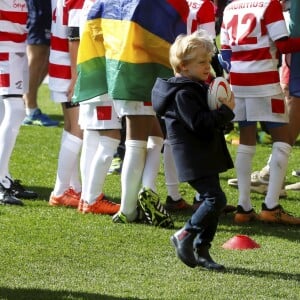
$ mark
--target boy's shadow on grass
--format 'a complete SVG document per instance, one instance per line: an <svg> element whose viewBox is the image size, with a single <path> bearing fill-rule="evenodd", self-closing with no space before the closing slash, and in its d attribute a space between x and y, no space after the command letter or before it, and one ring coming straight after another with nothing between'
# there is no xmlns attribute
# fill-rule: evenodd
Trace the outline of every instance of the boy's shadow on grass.
<svg viewBox="0 0 300 300"><path fill-rule="evenodd" d="M107 295L98 294L92 293L76 292L65 290L67 291L56 291L45 289L14 288L0 287L0 299L14 300L18 299L19 300L48 300L77 299L98 300L102 299L109 300L122 300L120 299L136 300L140 298L124 297L118 297Z"/></svg>

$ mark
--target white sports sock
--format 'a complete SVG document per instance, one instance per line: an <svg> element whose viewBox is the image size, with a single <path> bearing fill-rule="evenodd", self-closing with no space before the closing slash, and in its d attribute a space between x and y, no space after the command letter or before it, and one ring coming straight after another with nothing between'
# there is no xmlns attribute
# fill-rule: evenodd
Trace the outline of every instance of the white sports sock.
<svg viewBox="0 0 300 300"><path fill-rule="evenodd" d="M82 190L81 197L82 199L86 199L87 195L87 189L89 180L90 168L92 160L97 150L97 149L99 142L100 135L98 130L84 130L83 135L83 141L80 159L80 169L82 185Z"/></svg>
<svg viewBox="0 0 300 300"><path fill-rule="evenodd" d="M270 170L270 163L272 156L272 154L270 154L268 158L267 164L259 171L264 174L268 174Z"/></svg>
<svg viewBox="0 0 300 300"><path fill-rule="evenodd" d="M65 137L62 138L62 141L59 154L56 181L53 193L54 196L60 196L70 187L70 183L72 175L74 168L74 166L79 164L79 155L82 144L82 140L79 138L73 135L68 132L65 132Z"/></svg>
<svg viewBox="0 0 300 300"><path fill-rule="evenodd" d="M252 160L256 150L256 146L252 146L244 145L240 144L238 147L236 156L235 165L238 181L239 196L238 205L242 206L245 211L248 211L252 209L250 194L251 172L252 166Z"/></svg>
<svg viewBox="0 0 300 300"><path fill-rule="evenodd" d="M0 128L0 178L4 180L3 182L5 187L9 187L11 182L6 182L5 177L9 172L9 163L11 156L12 152L14 148L19 131L19 129L24 119L25 115L25 111L24 102L22 98L14 97L3 99L4 117L1 123Z"/></svg>
<svg viewBox="0 0 300 300"><path fill-rule="evenodd" d="M3 120L5 112L5 109L3 99L1 95L0 96L0 127Z"/></svg>
<svg viewBox="0 0 300 300"><path fill-rule="evenodd" d="M268 189L265 201L267 208L273 208L279 204L279 197L282 187L286 173L288 162L288 158L292 148L289 144L282 142L274 142L272 149L272 157L270 163L270 175Z"/></svg>
<svg viewBox="0 0 300 300"><path fill-rule="evenodd" d="M163 138L155 136L149 136L147 144L147 153L144 170L143 173L142 181L142 185L143 187L147 187L151 189L156 192L156 180L158 172L160 167L161 151L163 144Z"/></svg>
<svg viewBox="0 0 300 300"><path fill-rule="evenodd" d="M86 198L82 198L90 204L96 201L97 197L102 193L103 187L104 182L106 177L114 155L120 142L118 139L114 139L110 137L104 136L100 136L97 150L91 162L89 180L87 186Z"/></svg>
<svg viewBox="0 0 300 300"><path fill-rule="evenodd" d="M39 107L31 108L26 107L26 111L25 109L26 113L26 116L33 116L33 115L38 108Z"/></svg>
<svg viewBox="0 0 300 300"><path fill-rule="evenodd" d="M181 199L181 196L179 192L179 184L177 172L171 147L167 138L164 142L164 148L163 157L164 165L165 181L168 194L174 201Z"/></svg>
<svg viewBox="0 0 300 300"><path fill-rule="evenodd" d="M141 180L145 164L147 151L147 142L138 140L127 140L125 143L126 149L122 167L121 180L122 195L121 196L121 206L120 211L127 216L129 221L133 221L136 217L137 199L141 184Z"/></svg>
<svg viewBox="0 0 300 300"><path fill-rule="evenodd" d="M77 160L74 164L74 167L71 174L70 183L70 187L71 187L77 192L81 192L82 190L82 185L80 175L80 167L79 169L80 161L80 155L77 156Z"/></svg>
<svg viewBox="0 0 300 300"><path fill-rule="evenodd" d="M73 172L72 170L70 181L70 187L71 187L77 192L81 192L82 188L80 177L80 173L79 168L80 157L78 157L78 162L75 162L74 165ZM61 138L61 145L64 141L64 140L68 134L68 132L64 130L63 130Z"/></svg>

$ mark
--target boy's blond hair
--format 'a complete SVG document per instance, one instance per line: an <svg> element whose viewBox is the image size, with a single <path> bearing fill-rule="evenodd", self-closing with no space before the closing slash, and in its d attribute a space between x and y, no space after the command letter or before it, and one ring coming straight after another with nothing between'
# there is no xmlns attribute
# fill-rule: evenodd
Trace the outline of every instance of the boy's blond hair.
<svg viewBox="0 0 300 300"><path fill-rule="evenodd" d="M180 64L189 62L193 60L196 56L195 49L202 49L213 56L215 49L214 43L211 37L203 30L199 30L189 35L183 34L179 35L171 46L170 48L169 57L170 63L175 73L180 73Z"/></svg>

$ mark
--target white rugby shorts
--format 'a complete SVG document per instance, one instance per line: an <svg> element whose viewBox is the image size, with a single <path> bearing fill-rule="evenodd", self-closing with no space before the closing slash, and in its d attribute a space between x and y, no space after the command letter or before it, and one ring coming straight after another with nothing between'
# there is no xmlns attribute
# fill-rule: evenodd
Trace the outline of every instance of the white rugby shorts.
<svg viewBox="0 0 300 300"><path fill-rule="evenodd" d="M289 120L286 101L283 94L278 94L278 95L263 97L235 97L235 107L234 109L235 117L233 121L265 121L272 122L287 123Z"/></svg>
<svg viewBox="0 0 300 300"><path fill-rule="evenodd" d="M120 119L116 113L114 108L113 101L109 99L107 95L103 95L86 101L80 102L79 115L79 124L81 129L98 130L121 129L122 125Z"/></svg>
<svg viewBox="0 0 300 300"><path fill-rule="evenodd" d="M151 115L156 115L151 102L135 101L117 100L113 100L114 105L116 113L117 113L120 118L127 115L148 115L153 116Z"/></svg>

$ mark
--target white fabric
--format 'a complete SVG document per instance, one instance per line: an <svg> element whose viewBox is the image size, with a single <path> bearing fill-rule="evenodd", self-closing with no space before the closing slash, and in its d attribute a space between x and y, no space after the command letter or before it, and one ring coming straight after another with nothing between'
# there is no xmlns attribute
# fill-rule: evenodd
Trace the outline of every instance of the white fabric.
<svg viewBox="0 0 300 300"><path fill-rule="evenodd" d="M9 172L9 163L16 141L19 131L19 129L25 116L25 111L24 102L22 98L9 98L3 100L4 106L4 117L1 123L0 128L0 179L5 179L5 177ZM7 188L11 185L7 186L4 184Z"/></svg>
<svg viewBox="0 0 300 300"><path fill-rule="evenodd" d="M82 193L81 195L82 199L86 199L87 197L88 190L87 190L89 179L91 167L91 163L92 159L96 153L99 142L99 138L100 136L99 131L93 130L84 130L83 135L83 140L82 149L80 157L80 169L82 184Z"/></svg>
<svg viewBox="0 0 300 300"><path fill-rule="evenodd" d="M181 196L179 192L179 184L177 172L175 165L173 154L171 150L171 147L168 140L166 139L165 138L164 145L163 158L164 166L164 170L166 186L168 194L174 200L178 200L182 197Z"/></svg>
<svg viewBox="0 0 300 300"><path fill-rule="evenodd" d="M160 166L161 151L163 144L163 138L155 136L150 136L148 137L147 148L147 153L144 170L143 173L142 181L142 185L143 187L147 187L151 189L156 192L157 188L156 187L156 180Z"/></svg>
<svg viewBox="0 0 300 300"><path fill-rule="evenodd" d="M269 173L270 175L269 180L269 184L267 194L265 199L265 203L268 208L273 208L279 204L279 197L282 187L286 173L288 162L288 158L292 148L289 144L281 142L274 142L272 149L272 154L271 159L269 165L270 168Z"/></svg>
<svg viewBox="0 0 300 300"><path fill-rule="evenodd" d="M242 206L245 211L248 211L252 209L250 194L251 173L252 165L252 160L256 150L256 146L249 146L240 144L238 147L236 156L235 165L237 175L238 183L239 194L238 205Z"/></svg>
<svg viewBox="0 0 300 300"><path fill-rule="evenodd" d="M81 198L90 204L94 203L99 196L103 193L103 187L106 176L112 161L114 155L116 151L120 141L119 140L104 136L99 136L97 150L94 156L90 158L91 160L89 179L85 184L88 186L85 189L85 198Z"/></svg>
<svg viewBox="0 0 300 300"><path fill-rule="evenodd" d="M145 164L147 152L147 141L127 140L125 143L126 149L122 167L121 180L121 190L122 190L120 211L127 216L129 221L133 221L136 217L136 213L138 193L140 189L142 176Z"/></svg>
<svg viewBox="0 0 300 300"><path fill-rule="evenodd" d="M82 140L79 138L73 135L68 132L64 132L65 136L62 139L59 155L58 162L56 181L53 193L54 196L61 196L65 191L71 187L71 180L73 171L75 166L79 166L79 156L82 144Z"/></svg>
<svg viewBox="0 0 300 300"><path fill-rule="evenodd" d="M252 121L265 121L285 123L289 121L287 106L285 98L283 94L279 94L272 97L256 97L258 98L248 97L244 98L236 97L235 100L236 104L234 110L235 116L234 121L245 121L243 120Z"/></svg>
<svg viewBox="0 0 300 300"><path fill-rule="evenodd" d="M156 115L150 102L136 101L117 100L113 100L113 102L115 110L119 117L122 117L128 115Z"/></svg>
<svg viewBox="0 0 300 300"><path fill-rule="evenodd" d="M94 98L90 100L86 101L80 102L79 117L79 124L82 129L95 129L99 130L112 129L121 129L122 125L120 119L116 113L114 108L113 101L108 98L107 95L102 95L104 96Z"/></svg>

